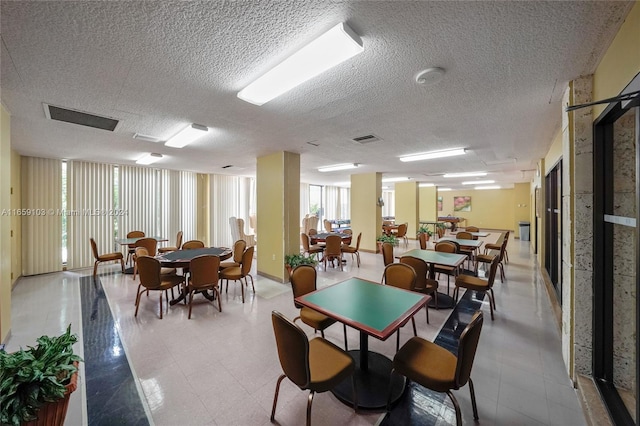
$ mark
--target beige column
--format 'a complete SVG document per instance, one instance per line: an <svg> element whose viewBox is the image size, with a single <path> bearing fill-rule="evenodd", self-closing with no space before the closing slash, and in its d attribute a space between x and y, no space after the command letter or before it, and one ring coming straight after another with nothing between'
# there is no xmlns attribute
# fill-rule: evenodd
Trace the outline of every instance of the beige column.
<svg viewBox="0 0 640 426"><path fill-rule="evenodd" d="M300 155L284 151L257 158L257 177L256 181L257 197L257 228L256 232L259 236L257 248L257 274L282 282L288 282L289 278L284 265L284 258L286 254L300 253Z"/></svg>
<svg viewBox="0 0 640 426"><path fill-rule="evenodd" d="M418 202L419 206L419 220L428 221L436 221L438 216L437 205L437 189L434 185L433 187L427 187L419 188L419 198Z"/></svg>
<svg viewBox="0 0 640 426"><path fill-rule="evenodd" d="M382 232L382 207L378 205L378 200L382 195L382 173L368 173L366 174L357 174L351 175L351 223L354 236L362 231L362 237L360 251L376 253L377 249L376 239Z"/></svg>
<svg viewBox="0 0 640 426"><path fill-rule="evenodd" d="M12 257L11 250L12 243L11 230L12 219L10 214L0 214L0 342L4 342L7 338L11 329L11 289L12 285L11 272L11 261ZM11 154L10 131L10 116L4 106L0 105L0 211L4 210L9 211L11 207Z"/></svg>
<svg viewBox="0 0 640 426"><path fill-rule="evenodd" d="M406 182L399 182L395 184L395 224L408 223L407 238L415 239L418 226L419 226L419 192L418 183L414 181L410 181Z"/></svg>
<svg viewBox="0 0 640 426"><path fill-rule="evenodd" d="M197 173L197 197L196 201L197 205L197 210L196 215L197 215L196 238L197 239L204 242L207 247L211 244L209 236L210 236L210 213L211 215L210 206L210 174L203 174Z"/></svg>

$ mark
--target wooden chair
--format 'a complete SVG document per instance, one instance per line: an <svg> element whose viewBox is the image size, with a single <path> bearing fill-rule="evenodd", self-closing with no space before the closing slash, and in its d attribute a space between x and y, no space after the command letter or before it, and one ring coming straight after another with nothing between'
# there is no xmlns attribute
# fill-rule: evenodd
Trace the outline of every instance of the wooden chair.
<svg viewBox="0 0 640 426"><path fill-rule="evenodd" d="M450 282L450 276L458 276L458 269L453 267L442 265L435 265L434 269L436 273L440 274L441 273L445 273L447 276L447 294L449 294ZM458 244L452 241L441 241L436 243L435 247L435 251L450 253L458 253Z"/></svg>
<svg viewBox="0 0 640 426"><path fill-rule="evenodd" d="M327 261L338 260L341 272L343 270L342 259L342 249L341 251L342 240L341 236L333 234L327 236L325 240L326 244L324 251L323 260L324 267L326 272L327 266Z"/></svg>
<svg viewBox="0 0 640 426"><path fill-rule="evenodd" d="M324 247L316 244L312 245L310 244L310 240L309 236L305 233L301 233L300 236L303 249L303 253L306 253L310 257L317 256L320 252L320 254L324 252Z"/></svg>
<svg viewBox="0 0 640 426"><path fill-rule="evenodd" d="M212 255L202 255L192 259L189 266L190 274L186 290L188 294L189 301L188 302L189 306L188 319L191 319L193 297L194 293L206 291L210 289L214 292L214 298L217 298L219 312L222 312L221 307L221 301L218 283L219 283L219 277L220 257Z"/></svg>
<svg viewBox="0 0 640 426"><path fill-rule="evenodd" d="M508 252L506 248L506 244L505 241L509 242L508 241L510 233L510 231L506 231L503 236L503 240L501 243L489 244L485 244L485 254L487 253L491 250L500 250L503 242L504 244L505 242L504 260L503 258L504 263L508 263L509 259L508 258Z"/></svg>
<svg viewBox="0 0 640 426"><path fill-rule="evenodd" d="M405 243L405 247L407 247L408 243L407 232L408 227L408 223L403 223L399 225L396 233L395 234L398 239L402 239Z"/></svg>
<svg viewBox="0 0 640 426"><path fill-rule="evenodd" d="M231 261L220 262L219 270L225 269L229 267L239 267L242 261L242 257L247 246L246 242L243 240L238 240L234 242L233 252L233 256Z"/></svg>
<svg viewBox="0 0 640 426"><path fill-rule="evenodd" d="M432 295L434 298L435 308L438 309L437 292L439 283L435 280L427 278L428 270L428 265L424 260L409 256L402 256L400 259L400 263L406 264L412 267L416 273L416 282L413 291L419 292ZM429 317L428 306L425 305L427 323L429 323Z"/></svg>
<svg viewBox="0 0 640 426"><path fill-rule="evenodd" d="M176 244L175 246L171 246L158 248L158 252L160 253L164 253L179 250L182 244L183 235L183 231L179 231L177 234L176 239Z"/></svg>
<svg viewBox="0 0 640 426"><path fill-rule="evenodd" d="M476 265L475 267L477 271L479 263L489 264L493 262L493 258L497 255L498 259L498 266L500 270L501 276L501 282L504 282L505 278L504 267L503 263L506 255L506 246L508 241L508 237L509 231L507 231L503 240L497 251L492 247L496 247L496 245L491 244L491 251L486 251L485 254L480 254L476 256Z"/></svg>
<svg viewBox="0 0 640 426"><path fill-rule="evenodd" d="M131 231L126 234L126 239L133 238L141 238L145 237L145 233L142 231ZM135 243L133 243L128 245L128 250L126 262L128 264L131 259L132 261L132 258L135 252L135 247L136 247Z"/></svg>
<svg viewBox="0 0 640 426"><path fill-rule="evenodd" d="M461 245L459 249L459 253L464 254L467 256L470 269L471 269L471 265L475 263L475 248L469 247L465 247ZM456 239L474 240L474 239L471 233L466 231L459 231L456 235Z"/></svg>
<svg viewBox="0 0 640 426"><path fill-rule="evenodd" d="M386 266L382 277L381 284L388 285L410 291L415 291L416 281L416 271L409 265L405 263L393 263ZM414 318L412 315L411 320L413 328L414 336L417 336L417 331ZM400 334L400 327L397 332L396 352L399 348ZM402 328L409 321L407 320L401 324Z"/></svg>
<svg viewBox="0 0 640 426"><path fill-rule="evenodd" d="M382 244L382 252L384 265L387 266L390 264L394 263L394 259L393 250L394 249L393 244L386 242Z"/></svg>
<svg viewBox="0 0 640 426"><path fill-rule="evenodd" d="M136 299L136 308L134 316L137 317L138 310L140 304L141 294L146 291L159 291L160 295L159 299L160 305L160 319L163 319L163 309L162 296L164 291L167 303L167 307L169 306L168 293L167 291L178 285L184 281L183 277L178 275L172 275L162 276L160 262L156 259L149 256L142 256L137 259L138 270L140 275L140 283L138 287Z"/></svg>
<svg viewBox="0 0 640 426"><path fill-rule="evenodd" d="M135 243L135 247L134 251L133 260L134 265L133 276L133 280L135 281L137 273L137 257L135 253L135 249L136 250L141 247L146 249L147 256L155 257L157 253L157 240L150 238L142 238Z"/></svg>
<svg viewBox="0 0 640 426"><path fill-rule="evenodd" d="M346 379L351 377L353 389L354 409L357 413L357 393L354 375L355 367L355 362L351 356L332 343L322 338L315 338L309 341L303 330L279 312L272 311L272 320L280 364L284 373L278 378L275 391L271 416L271 422L275 422L275 415L281 382L286 376L301 390L310 390L306 413L306 425L311 426L311 414L313 398L315 393L329 391Z"/></svg>
<svg viewBox="0 0 640 426"><path fill-rule="evenodd" d="M353 247L349 245L342 244L341 249L343 253L350 253L352 257L352 261L355 253L357 260L357 266L360 267L360 260L359 249L361 241L362 233L359 233L358 237L357 238L356 245L357 246Z"/></svg>
<svg viewBox="0 0 640 426"><path fill-rule="evenodd" d="M424 233L420 233L418 237L420 248L420 249L425 250L427 249L428 245L428 234Z"/></svg>
<svg viewBox="0 0 640 426"><path fill-rule="evenodd" d="M251 246L244 251L242 258L241 265L223 269L220 273L220 279L224 279L226 282L226 287L225 291L228 292L228 280L240 281L241 285L242 302L245 303L244 287L249 285L248 284L247 276L251 278L253 292L255 293L253 278L250 274L250 270L252 265L254 251L255 247Z"/></svg>
<svg viewBox="0 0 640 426"><path fill-rule="evenodd" d="M97 268L99 263L115 261L119 261L121 264L121 269L124 274L124 255L120 252L108 253L100 255L98 252L97 245L94 239L90 237L90 242L93 255L95 260L94 265L93 274L94 278L97 274Z"/></svg>
<svg viewBox="0 0 640 426"><path fill-rule="evenodd" d="M196 240L190 240L182 244L182 250L187 250L203 248L205 247L205 245L202 241Z"/></svg>
<svg viewBox="0 0 640 426"><path fill-rule="evenodd" d="M494 310L496 310L495 299L493 288L499 262L499 256L494 256L490 268L489 276L487 280L477 277L466 275L459 275L455 281L454 298L457 304L459 292L459 287L482 292L486 294L489 300L490 307L491 319L494 320Z"/></svg>
<svg viewBox="0 0 640 426"><path fill-rule="evenodd" d="M295 302L295 298L305 295L317 289L317 270L312 265L300 265L293 269L290 279L292 288L295 308L300 309L300 315L293 320L294 324L297 319L310 326L316 331L320 331L324 339L324 330L335 323L337 321L325 315L310 308L301 305ZM343 323L345 346L345 350L348 350L346 325Z"/></svg>
<svg viewBox="0 0 640 426"><path fill-rule="evenodd" d="M460 336L456 356L446 349L434 343L418 337L411 338L395 355L392 366L392 374L399 374L414 382L434 391L446 393L450 397L455 409L457 426L462 426L462 417L459 404L451 391L461 389L468 381L471 397L474 419L479 420L473 383L470 376L483 322L483 316L481 311L477 311ZM387 405L387 413L390 409L391 390Z"/></svg>
<svg viewBox="0 0 640 426"><path fill-rule="evenodd" d="M324 227L327 233L333 232L333 225L329 220L325 219L323 222Z"/></svg>

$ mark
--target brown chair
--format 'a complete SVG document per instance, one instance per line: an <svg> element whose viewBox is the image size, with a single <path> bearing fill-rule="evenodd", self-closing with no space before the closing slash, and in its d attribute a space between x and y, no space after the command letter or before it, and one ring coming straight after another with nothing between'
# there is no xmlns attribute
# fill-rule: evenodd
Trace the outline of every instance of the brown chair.
<svg viewBox="0 0 640 426"><path fill-rule="evenodd" d="M390 264L394 263L393 246L393 244L386 242L382 244L382 252L384 265L387 266Z"/></svg>
<svg viewBox="0 0 640 426"><path fill-rule="evenodd" d="M281 382L286 376L301 390L310 390L306 413L306 425L311 426L311 411L314 394L328 391L334 388L344 380L351 377L353 390L354 409L357 413L357 393L354 374L355 370L355 362L351 356L332 343L322 338L315 338L309 341L303 330L279 312L273 310L272 319L279 360L284 373L278 378L275 391L271 416L271 422L275 422L275 415Z"/></svg>
<svg viewBox="0 0 640 426"><path fill-rule="evenodd" d="M145 237L145 233L142 231L131 231L126 234L126 239L133 238L141 238ZM133 243L128 245L128 252L126 261L127 265L131 259L132 261L132 258L135 252L135 247L136 247L135 243Z"/></svg>
<svg viewBox="0 0 640 426"><path fill-rule="evenodd" d="M406 264L412 267L416 273L416 282L413 291L419 292L432 295L434 298L435 308L438 309L437 295L437 291L439 283L435 280L427 278L428 270L428 265L424 260L409 256L402 256L400 259L400 263ZM427 323L429 323L429 316L428 307L425 305Z"/></svg>
<svg viewBox="0 0 640 426"><path fill-rule="evenodd" d="M327 233L333 232L333 225L329 220L325 219L323 222L324 226L325 229Z"/></svg>
<svg viewBox="0 0 640 426"><path fill-rule="evenodd" d="M420 249L425 250L427 249L428 245L428 239L429 235L427 233L421 232L418 237L420 248Z"/></svg>
<svg viewBox="0 0 640 426"><path fill-rule="evenodd" d="M500 250L503 242L507 241L508 243L509 234L510 236L510 231L506 231L504 235L502 243L488 244L485 245L485 253L489 252L491 250ZM504 259L504 263L508 263L509 261L508 256L508 252L506 249L506 242L505 244Z"/></svg>
<svg viewBox="0 0 640 426"><path fill-rule="evenodd" d="M309 236L305 233L301 233L300 236L303 249L303 253L306 253L310 257L317 257L317 253L321 253L324 251L324 247L316 244L312 245L310 244L310 240Z"/></svg>
<svg viewBox="0 0 640 426"><path fill-rule="evenodd" d="M136 259L143 256L149 256L148 248L141 246L135 248L134 258ZM162 278L168 275L176 275L176 268L169 268L161 267L160 273ZM136 268L138 264L134 264L134 272L137 272ZM173 287L171 290L172 296L172 300L174 297ZM147 290L147 297L149 293ZM135 274L134 277L135 279Z"/></svg>
<svg viewBox="0 0 640 426"><path fill-rule="evenodd" d="M403 223L399 225L396 233L395 234L396 237L403 240L406 248L408 244L407 231L408 227L408 223Z"/></svg>
<svg viewBox="0 0 640 426"><path fill-rule="evenodd" d="M225 269L229 267L240 267L242 260L242 256L247 246L246 242L243 240L238 240L234 242L233 252L233 256L231 261L220 262L219 270Z"/></svg>
<svg viewBox="0 0 640 426"><path fill-rule="evenodd" d="M290 279L294 298L294 304L300 311L300 315L293 320L294 323L298 319L311 327L316 331L320 331L324 339L324 330L337 321L310 308L301 305L295 302L295 298L305 295L317 289L317 272L314 266L308 265L300 265L293 269ZM347 340L346 325L343 324L345 344L345 350L348 350Z"/></svg>
<svg viewBox="0 0 640 426"><path fill-rule="evenodd" d="M163 319L163 309L162 296L164 291L167 303L167 308L169 305L168 294L167 290L172 289L184 281L183 277L178 275L161 275L161 266L158 260L149 256L141 256L136 261L140 277L140 283L138 287L136 299L136 310L134 316L137 316L141 298L141 294L146 291L160 291L160 319Z"/></svg>
<svg viewBox="0 0 640 426"><path fill-rule="evenodd" d="M506 253L506 246L508 241L508 237L509 231L507 231L500 246L492 244L486 246L490 246L492 251L487 250L488 247L485 250L485 254L480 254L476 256L476 265L475 267L477 271L479 263L489 264L489 263L493 262L493 259L496 255L498 258L498 267L500 268L501 278L501 282L504 282L505 279L504 266L503 264L505 259ZM499 247L497 250L492 247Z"/></svg>
<svg viewBox="0 0 640 426"><path fill-rule="evenodd" d="M386 266L382 277L381 284L388 285L410 291L415 291L416 279L416 271L409 265L405 263L393 263ZM417 333L414 316L411 316L411 320L415 337ZM396 352L399 348L400 334L400 329L398 329L397 334ZM400 324L402 328L409 321L407 320Z"/></svg>
<svg viewBox="0 0 640 426"><path fill-rule="evenodd" d="M468 381L470 392L474 419L479 420L473 383L470 376L483 322L483 316L481 311L477 311L460 335L457 351L457 356L437 344L418 337L411 338L395 355L392 366L392 374L399 374L414 382L434 391L445 393L450 397L455 409L457 426L462 426L462 416L457 400L451 391L461 389ZM391 393L390 391L386 410L390 411L390 403Z"/></svg>
<svg viewBox="0 0 640 426"><path fill-rule="evenodd" d="M466 228L465 226L465 231L468 232L479 232L479 228L474 226L467 226Z"/></svg>
<svg viewBox="0 0 640 426"><path fill-rule="evenodd" d="M146 249L146 255L148 256L155 257L157 253L157 240L150 238L142 238L135 243L135 246L133 258L134 265L133 274L133 280L135 280L137 273L137 266L136 261L137 259L136 254L136 250L141 247Z"/></svg>
<svg viewBox="0 0 640 426"><path fill-rule="evenodd" d="M454 298L457 303L459 292L459 287L482 292L486 294L489 300L490 307L491 319L494 320L494 310L496 310L495 299L493 288L499 262L499 256L495 256L491 263L489 275L487 280L478 277L466 275L459 275L455 280Z"/></svg>
<svg viewBox="0 0 640 426"><path fill-rule="evenodd" d="M435 265L434 270L437 274L443 273L447 275L447 294L449 294L450 282L450 276L458 276L458 268L442 265ZM449 253L458 253L458 244L452 241L441 241L436 243L435 247L435 251Z"/></svg>
<svg viewBox="0 0 640 426"><path fill-rule="evenodd" d="M94 239L90 237L90 242L93 255L95 259L93 273L94 278L97 274L97 268L99 263L115 261L119 261L121 264L121 269L124 274L124 255L120 252L109 253L100 255L98 252L97 245Z"/></svg>
<svg viewBox="0 0 640 426"><path fill-rule="evenodd" d="M219 312L221 312L221 301L218 283L219 277L220 257L212 255L202 255L192 259L189 266L190 274L186 289L189 299L189 308L188 319L191 319L193 297L194 293L201 292L205 292L210 289L214 292L213 297L217 299Z"/></svg>
<svg viewBox="0 0 640 426"><path fill-rule="evenodd" d="M241 285L242 302L245 303L244 287L248 285L247 277L250 277L252 285L253 291L255 293L253 278L250 274L250 270L252 265L254 251L255 247L251 246L244 251L240 266L226 268L220 271L220 279L224 279L226 282L226 287L225 291L228 292L228 280L240 281Z"/></svg>
<svg viewBox="0 0 640 426"><path fill-rule="evenodd" d="M471 247L466 247L461 245L459 248L459 253L464 254L467 256L470 269L472 264L475 263L475 248ZM463 231L459 231L456 235L456 239L474 240L474 238L470 232Z"/></svg>
<svg viewBox="0 0 640 426"><path fill-rule="evenodd" d="M160 253L164 253L179 250L182 244L183 235L183 231L179 231L177 234L176 239L176 244L175 246L171 246L158 248L158 252Z"/></svg>
<svg viewBox="0 0 640 426"><path fill-rule="evenodd" d="M327 265L327 261L338 260L341 272L343 270L342 261L342 249L341 251L342 240L341 236L334 234L330 234L325 238L326 245L324 250L323 261L324 267L326 272Z"/></svg>
<svg viewBox="0 0 640 426"><path fill-rule="evenodd" d="M342 244L341 249L343 253L350 253L353 261L353 259L354 253L356 256L357 262L357 266L360 267L360 259L359 250L362 234L363 233L359 233L357 238L356 245L355 247L348 245Z"/></svg>
<svg viewBox="0 0 640 426"><path fill-rule="evenodd" d="M202 241L196 240L190 240L182 244L182 250L187 250L203 248L205 247L205 245Z"/></svg>

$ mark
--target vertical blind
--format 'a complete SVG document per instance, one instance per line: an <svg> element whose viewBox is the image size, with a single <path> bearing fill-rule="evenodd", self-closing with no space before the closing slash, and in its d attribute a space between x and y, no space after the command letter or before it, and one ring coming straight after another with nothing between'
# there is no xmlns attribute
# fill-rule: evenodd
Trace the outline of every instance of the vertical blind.
<svg viewBox="0 0 640 426"><path fill-rule="evenodd" d="M245 232L248 232L248 219L253 207L253 211L259 214L255 206L251 206L251 199L255 197L255 180L250 178L242 177L211 174L210 177L210 212L211 216L210 237L211 244L215 246L220 246L231 247L233 244L229 222L229 217L238 217L244 219L245 223Z"/></svg>
<svg viewBox="0 0 640 426"><path fill-rule="evenodd" d="M384 205L382 208L382 216L384 217L395 216L395 191L382 191L382 197L384 201Z"/></svg>
<svg viewBox="0 0 640 426"><path fill-rule="evenodd" d="M58 160L29 157L22 157L22 207L21 211L22 219L22 262L23 268L22 275L31 275L58 271L62 270L62 205L62 161Z"/></svg>
<svg viewBox="0 0 640 426"><path fill-rule="evenodd" d="M70 161L67 165L67 209L70 213L67 217L67 268L74 269L91 266L94 261L89 242L89 238L95 238L99 254L112 252L120 249L114 245L115 225L120 212L114 208L114 198L115 194L114 181L114 165L74 161Z"/></svg>
<svg viewBox="0 0 640 426"><path fill-rule="evenodd" d="M162 207L159 192L161 185L159 177L160 171L156 169L128 166L119 166L119 202L118 209L122 210L124 214L118 219L118 237L125 237L129 231L144 231L146 236L158 236L161 232L162 214L160 214Z"/></svg>

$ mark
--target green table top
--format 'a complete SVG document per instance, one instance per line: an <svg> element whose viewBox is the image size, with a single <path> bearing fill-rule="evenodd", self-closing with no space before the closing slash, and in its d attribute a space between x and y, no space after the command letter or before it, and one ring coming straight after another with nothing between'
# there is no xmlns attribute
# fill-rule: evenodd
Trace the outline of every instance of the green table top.
<svg viewBox="0 0 640 426"><path fill-rule="evenodd" d="M156 236L146 236L142 237L128 238L116 239L116 243L123 245L135 244L138 240L145 238L152 238L160 242L167 241L168 241L168 239L164 237Z"/></svg>
<svg viewBox="0 0 640 426"><path fill-rule="evenodd" d="M368 281L357 278L353 278L297 298L296 301L305 306L309 307L378 339L385 340L429 301L430 296Z"/></svg>
<svg viewBox="0 0 640 426"><path fill-rule="evenodd" d="M402 254L401 256L409 256L421 259L428 263L454 267L456 267L463 263L467 259L466 255L454 253L439 252L432 250L413 249Z"/></svg>
<svg viewBox="0 0 640 426"><path fill-rule="evenodd" d="M438 241L450 241L457 242L459 245L467 247L479 248L484 242L483 240L477 240L461 239L446 237L442 237L444 238L439 238Z"/></svg>

